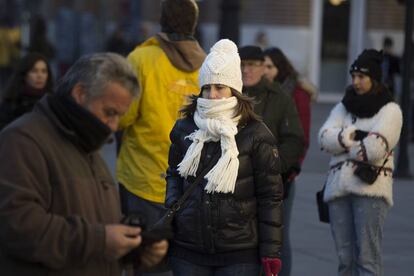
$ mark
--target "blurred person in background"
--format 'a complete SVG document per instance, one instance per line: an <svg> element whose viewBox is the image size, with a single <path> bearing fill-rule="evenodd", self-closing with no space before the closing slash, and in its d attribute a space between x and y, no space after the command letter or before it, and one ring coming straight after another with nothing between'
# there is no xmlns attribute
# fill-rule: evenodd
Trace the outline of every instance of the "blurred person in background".
<svg viewBox="0 0 414 276"><path fill-rule="evenodd" d="M305 147L304 152L300 160L300 165L302 164L309 146L309 142L311 115L311 100L316 99L316 88L309 83L300 79L299 75L291 63L282 51L278 48L269 48L264 51L265 61L264 60L265 72L265 77L272 82L278 82L285 93L294 99L299 116L300 121L305 135ZM293 173L284 181L284 190L285 194L284 198L283 213L284 222L282 255L283 267L280 276L288 276L291 272L292 256L289 231L293 203L295 192L295 178L297 174Z"/></svg>
<svg viewBox="0 0 414 276"><path fill-rule="evenodd" d="M282 168L281 170L282 174L284 190L284 198L289 198L289 185L294 177L299 174L305 146L304 132L301 123L293 98L282 90L280 83L269 79L265 74L265 56L263 51L257 46L244 46L239 49L243 80L243 93L251 97L255 98L256 104L254 108L256 113L260 115L275 137L277 142ZM289 258L286 258L288 267L290 265ZM283 235L283 242L286 240ZM289 208L286 212L290 212Z"/></svg>
<svg viewBox="0 0 414 276"><path fill-rule="evenodd" d="M106 43L106 49L107 51L117 53L122 55L123 56L127 56L133 47L129 41L127 40L125 32L123 27L121 26L117 26L115 30L114 30L109 38Z"/></svg>
<svg viewBox="0 0 414 276"><path fill-rule="evenodd" d="M400 58L393 53L393 42L392 38L388 37L384 37L383 42L383 61L381 65L382 67L382 81L389 90L394 97L396 92L395 80L396 76L400 74Z"/></svg>
<svg viewBox="0 0 414 276"><path fill-rule="evenodd" d="M254 45L259 47L263 50L266 49L269 45L268 37L265 31L261 30L256 33Z"/></svg>
<svg viewBox="0 0 414 276"><path fill-rule="evenodd" d="M15 67L18 62L20 58L21 36L21 32L20 27L16 27L9 26L4 22L0 21L0 97L4 92L4 90L7 85Z"/></svg>
<svg viewBox="0 0 414 276"><path fill-rule="evenodd" d="M48 37L48 33L47 24L44 18L40 16L36 16L30 19L30 37L28 49L27 48L28 52L36 52L41 54L46 57L49 62L55 58L55 49L51 42L49 41Z"/></svg>
<svg viewBox="0 0 414 276"><path fill-rule="evenodd" d="M260 115L267 126L271 131L275 137L278 145L282 168L282 176L285 184L289 179L300 172L300 165L304 151L305 143L304 133L295 104L291 96L283 91L279 82L269 81L265 75L265 64L264 66L265 57L263 51L257 46L244 46L239 49L241 59L241 63L243 82L243 93L251 97L255 98L256 104L254 108L255 112ZM285 195L289 190L284 191Z"/></svg>
<svg viewBox="0 0 414 276"><path fill-rule="evenodd" d="M318 136L321 149L332 155L324 191L324 201L328 203L331 230L339 261L338 270L338 276L359 275L370 275L383 276L382 243L384 222L388 212L393 203L393 196L392 189L393 183L394 155L393 151L399 140L402 124L402 113L399 105L395 102L388 88L382 82L382 76L381 63L383 58L382 53L374 49L365 49L351 65L349 72L352 78L352 85L347 87L342 101L335 106L320 130Z"/></svg>
<svg viewBox="0 0 414 276"><path fill-rule="evenodd" d="M10 80L7 88L4 92L0 106L0 130L8 124L25 113L32 111L35 104L46 94L51 94L53 91L53 78L49 63L46 57L38 53L29 53L21 59L15 71Z"/></svg>
<svg viewBox="0 0 414 276"><path fill-rule="evenodd" d="M164 206L166 186L165 176L168 165L168 152L171 143L169 137L171 130L179 116L179 110L185 103L186 97L198 91L198 71L205 57L205 53L193 35L198 21L199 10L195 0L163 0L161 4L161 16L160 20L161 32L150 38L136 48L129 54L128 59L135 71L141 90L141 96L133 101L129 109L120 121L120 129L123 130L122 142L117 164L117 178L120 184L120 191L124 214L141 211L147 218L148 227L156 223L166 210ZM167 267L158 267L159 275L171 275Z"/></svg>
<svg viewBox="0 0 414 276"><path fill-rule="evenodd" d="M175 276L199 275L204 276L224 276L228 275L249 276L258 276L262 265L266 276L277 275L281 267L280 254L282 239L282 207L283 187L280 175L280 162L275 138L269 130L253 110L253 99L242 94L242 82L239 57L236 45L227 38L217 42L212 48L200 70L199 80L201 93L190 97L190 102L181 111L184 118L177 121L170 135L172 143L169 154L169 167L167 175L167 189L166 206L169 207L177 201L188 188L195 177L207 170L208 172L177 213L174 226L175 234L169 253L171 266Z"/></svg>

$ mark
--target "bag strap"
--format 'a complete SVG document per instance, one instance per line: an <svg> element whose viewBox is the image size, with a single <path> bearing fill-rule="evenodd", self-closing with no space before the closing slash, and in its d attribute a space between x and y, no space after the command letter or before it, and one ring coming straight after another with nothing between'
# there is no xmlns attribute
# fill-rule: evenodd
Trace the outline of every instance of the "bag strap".
<svg viewBox="0 0 414 276"><path fill-rule="evenodd" d="M178 200L178 201L173 204L169 209L174 212L178 211L181 207L182 205L193 191L200 183L204 178L204 177L218 161L220 159L221 155L220 147L220 143L217 144L215 148L214 155L213 157L207 165L191 184L184 193Z"/></svg>
<svg viewBox="0 0 414 276"><path fill-rule="evenodd" d="M380 174L382 169L383 169L385 165L388 160L389 156L392 154L392 150L388 152L384 161L381 167L379 167L377 174L378 177L379 175Z"/></svg>

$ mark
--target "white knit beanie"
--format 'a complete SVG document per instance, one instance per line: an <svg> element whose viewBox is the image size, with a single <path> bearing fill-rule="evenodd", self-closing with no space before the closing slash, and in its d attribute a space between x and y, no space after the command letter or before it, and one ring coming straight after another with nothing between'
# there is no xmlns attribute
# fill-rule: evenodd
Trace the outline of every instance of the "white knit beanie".
<svg viewBox="0 0 414 276"><path fill-rule="evenodd" d="M228 86L242 93L242 88L243 84L241 75L240 58L236 44L228 39L223 39L214 44L202 65L199 71L199 81L200 89L207 84L220 84Z"/></svg>

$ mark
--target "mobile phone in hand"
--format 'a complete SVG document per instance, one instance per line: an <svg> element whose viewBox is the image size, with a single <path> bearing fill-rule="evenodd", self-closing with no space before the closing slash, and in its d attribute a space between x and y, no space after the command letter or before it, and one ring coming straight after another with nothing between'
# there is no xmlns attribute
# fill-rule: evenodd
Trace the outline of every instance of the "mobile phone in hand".
<svg viewBox="0 0 414 276"><path fill-rule="evenodd" d="M364 139L368 134L369 132L357 129L356 131L355 129L355 133L354 140L356 141L360 141Z"/></svg>
<svg viewBox="0 0 414 276"><path fill-rule="evenodd" d="M173 233L169 230L168 229L156 228L158 229L154 229L142 232L141 234L142 238L142 245L150 245L154 243L158 242L165 239L170 239L173 237Z"/></svg>

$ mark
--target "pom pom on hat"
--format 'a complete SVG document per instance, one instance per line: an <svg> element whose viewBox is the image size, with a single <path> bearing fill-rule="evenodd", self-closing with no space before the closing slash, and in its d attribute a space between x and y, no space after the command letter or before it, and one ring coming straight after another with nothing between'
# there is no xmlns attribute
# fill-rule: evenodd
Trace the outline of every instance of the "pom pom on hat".
<svg viewBox="0 0 414 276"><path fill-rule="evenodd" d="M214 44L202 65L199 72L199 80L200 88L208 84L222 84L230 87L241 93L242 93L242 81L240 63L240 59L237 47L234 42L228 39L223 39Z"/></svg>
<svg viewBox="0 0 414 276"><path fill-rule="evenodd" d="M213 46L210 50L210 52L220 52L226 54L228 54L237 53L238 49L236 45L231 40L227 39L224 39L220 40L216 43Z"/></svg>

